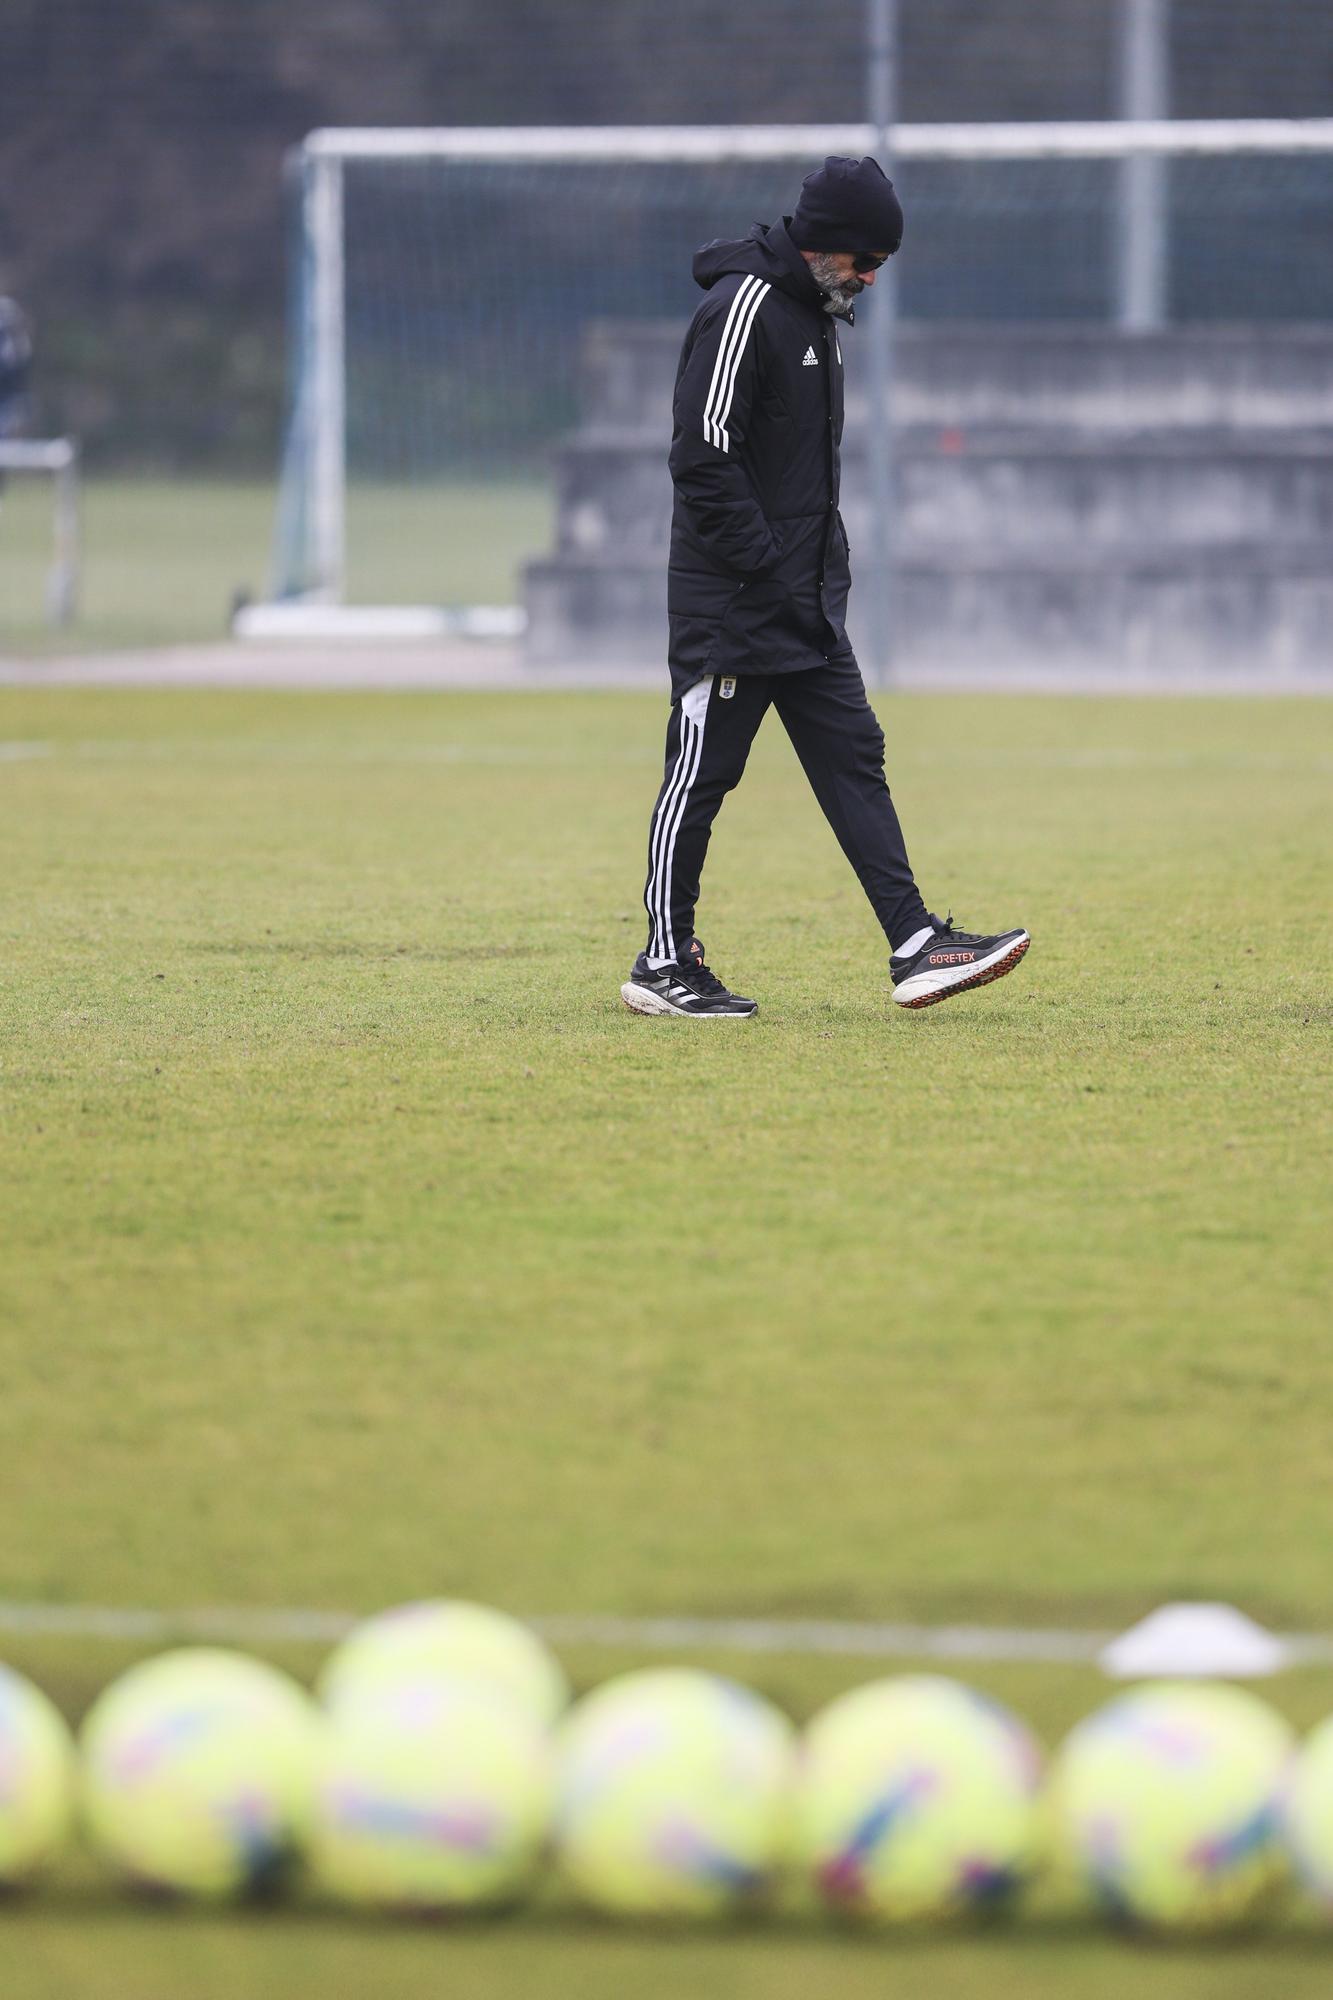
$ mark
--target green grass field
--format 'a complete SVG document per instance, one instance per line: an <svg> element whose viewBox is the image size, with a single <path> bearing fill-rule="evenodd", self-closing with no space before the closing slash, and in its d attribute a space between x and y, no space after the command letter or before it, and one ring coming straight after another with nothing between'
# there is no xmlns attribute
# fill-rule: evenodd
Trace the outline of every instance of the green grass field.
<svg viewBox="0 0 1333 2000"><path fill-rule="evenodd" d="M126 1604L366 1606L436 1591L479 1595L518 1610L826 1616L1117 1627L1168 1596L1223 1596L1283 1628L1333 1628L1327 1560L1329 1039L1328 815L1333 709L1311 702L899 699L884 705L892 779L929 901L976 925L1028 922L1035 947L1010 981L917 1017L893 1012L876 932L775 722L719 824L698 921L719 970L763 1006L753 1024L650 1023L627 1015L616 990L640 938L639 885L664 709L654 696L241 696L0 690L3 851L0 1450L6 1520L0 1599ZM1183 2000L1323 1994L1331 1955L1303 1929L1223 1950L1132 1952L1047 1915L996 1938L868 1946L795 1925L698 1941L606 1933L555 1907L493 1931L360 1928L306 1909L265 1919L160 1918L121 1906L77 1870L0 1921L0 1982L17 1994L321 1996L333 1992L687 1996L1122 1996ZM0 1650L77 1712L129 1652L100 1642L9 1637ZM1103 1694L1088 1670L1007 1666L972 1675L1025 1710L1049 1740ZM862 1660L726 1660L800 1712L878 1669ZM1271 1684L1300 1723L1333 1709L1333 1676L1307 1672ZM569 1662L585 1684L632 1658L580 1649Z"/></svg>
<svg viewBox="0 0 1333 2000"><path fill-rule="evenodd" d="M44 622L45 583L51 550L51 495L48 481L10 478L0 498L0 652L46 654L223 639L237 594L262 598L268 591L275 503L272 485L156 479L91 478L83 496L83 570L77 621L62 632ZM452 487L353 486L348 497L349 598L358 602L509 603L518 601L520 563L547 550L553 533L551 496L539 483L494 482Z"/></svg>

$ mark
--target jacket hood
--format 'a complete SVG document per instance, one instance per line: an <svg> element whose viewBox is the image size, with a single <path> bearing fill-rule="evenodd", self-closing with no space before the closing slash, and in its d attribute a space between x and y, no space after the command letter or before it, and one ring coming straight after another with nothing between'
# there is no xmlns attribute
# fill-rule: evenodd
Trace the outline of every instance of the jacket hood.
<svg viewBox="0 0 1333 2000"><path fill-rule="evenodd" d="M823 311L824 297L788 232L789 217L771 225L754 223L745 237L737 240L716 239L702 246L694 255L692 270L697 285L706 290L731 273L757 276L814 310ZM851 325L855 317L851 308L836 317Z"/></svg>

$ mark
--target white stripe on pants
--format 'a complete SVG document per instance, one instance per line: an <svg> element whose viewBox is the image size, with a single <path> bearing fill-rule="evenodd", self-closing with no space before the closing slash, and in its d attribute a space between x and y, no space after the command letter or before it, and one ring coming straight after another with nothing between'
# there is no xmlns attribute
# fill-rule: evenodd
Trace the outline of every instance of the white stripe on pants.
<svg viewBox="0 0 1333 2000"><path fill-rule="evenodd" d="M714 678L709 676L691 685L680 701L680 743L675 763L655 818L650 841L650 873L645 899L649 911L651 933L649 949L649 964L676 962L678 953L671 920L670 897L676 838L701 760L706 716Z"/></svg>

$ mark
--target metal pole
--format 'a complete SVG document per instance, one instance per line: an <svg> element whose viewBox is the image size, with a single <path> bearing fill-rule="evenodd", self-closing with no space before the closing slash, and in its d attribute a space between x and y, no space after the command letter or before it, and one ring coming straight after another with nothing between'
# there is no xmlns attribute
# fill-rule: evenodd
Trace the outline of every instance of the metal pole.
<svg viewBox="0 0 1333 2000"><path fill-rule="evenodd" d="M875 686L886 686L892 670L897 622L896 590L895 473L892 402L897 304L892 259L878 273L867 315L870 347L868 450L870 519L869 552L869 586L870 678ZM898 92L898 0L867 0L867 42L870 122L876 134L876 157L887 175L891 175Z"/></svg>
<svg viewBox="0 0 1333 2000"><path fill-rule="evenodd" d="M345 305L343 163L337 156L321 156L308 160L306 190L306 240L311 260L309 353L311 521L315 594L324 601L341 602L344 581L346 449L345 438Z"/></svg>
<svg viewBox="0 0 1333 2000"><path fill-rule="evenodd" d="M79 491L79 451L76 442L64 440L64 453L55 466L54 558L48 589L48 605L51 622L63 627L72 623L76 614L80 559Z"/></svg>
<svg viewBox="0 0 1333 2000"><path fill-rule="evenodd" d="M1133 333L1153 331L1166 324L1168 310L1167 225L1168 161L1160 155L1129 155L1120 162L1116 247L1116 317L1121 329ZM1118 111L1121 118L1142 120L1169 118L1169 0L1119 0L1119 70Z"/></svg>

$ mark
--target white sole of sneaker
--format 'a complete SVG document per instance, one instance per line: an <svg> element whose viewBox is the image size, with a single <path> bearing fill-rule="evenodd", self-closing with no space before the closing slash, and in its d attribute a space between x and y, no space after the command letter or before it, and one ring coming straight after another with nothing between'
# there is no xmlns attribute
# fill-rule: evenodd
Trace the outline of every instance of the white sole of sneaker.
<svg viewBox="0 0 1333 2000"><path fill-rule="evenodd" d="M639 1014L651 1016L672 1016L691 1019L722 1019L743 1020L752 1018L757 1008L748 1013L696 1013L684 1008L677 1007L650 990L639 987L632 982L627 982L621 986L621 996L627 1007Z"/></svg>
<svg viewBox="0 0 1333 2000"><path fill-rule="evenodd" d="M932 1005L956 994L984 985L1004 976L1015 968L1026 953L1031 943L1030 936L1024 931L997 950L981 960L965 967L947 968L915 974L894 989L893 998L895 1005L917 1009Z"/></svg>

